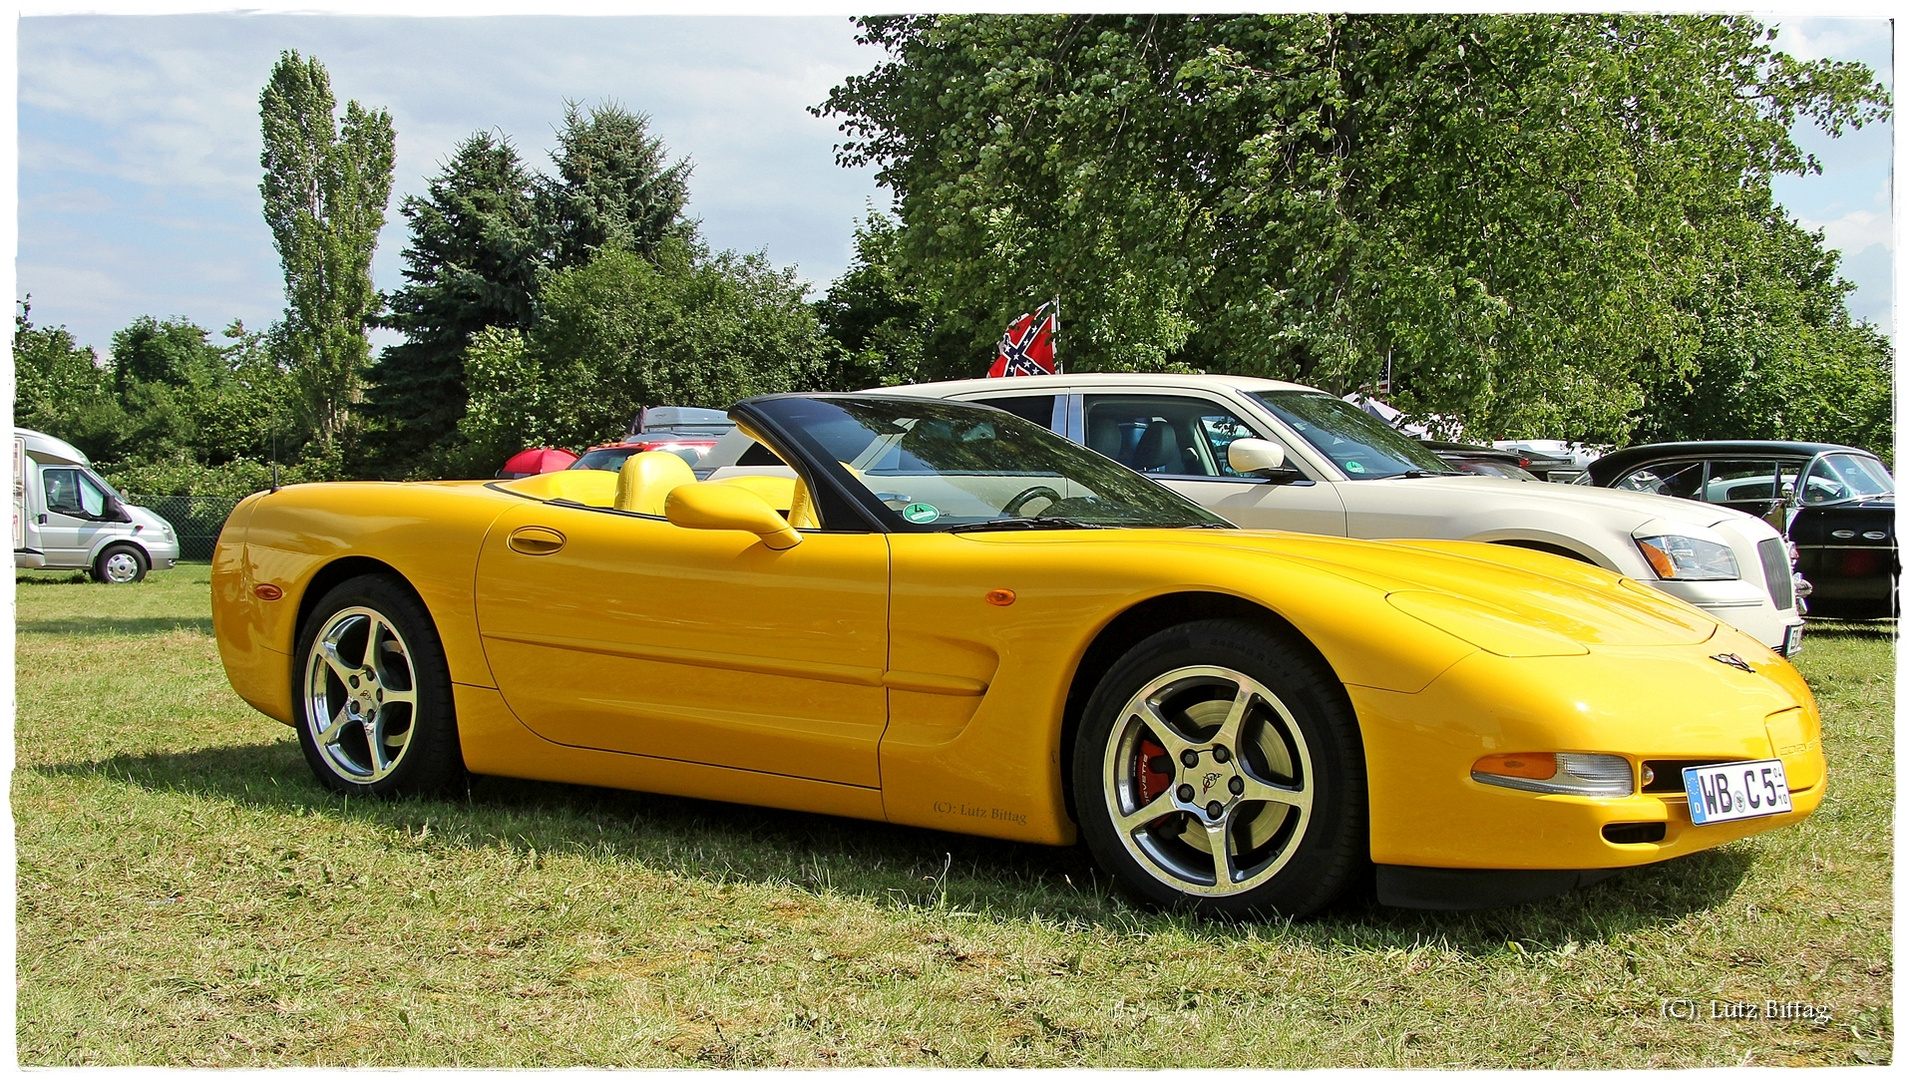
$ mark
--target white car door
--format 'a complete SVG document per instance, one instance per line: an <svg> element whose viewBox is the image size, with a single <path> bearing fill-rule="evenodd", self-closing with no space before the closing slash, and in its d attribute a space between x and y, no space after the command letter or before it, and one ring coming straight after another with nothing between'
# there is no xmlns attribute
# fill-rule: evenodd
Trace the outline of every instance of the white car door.
<svg viewBox="0 0 1909 1080"><path fill-rule="evenodd" d="M1198 392L1088 393L1082 399L1082 441L1091 448L1142 473L1245 528L1285 530L1339 536L1347 535L1346 512L1334 483L1322 477L1296 455L1286 440L1247 421L1234 406ZM1227 464L1226 447L1239 438L1263 438L1285 447L1288 462L1305 477L1297 482L1279 483L1234 472Z"/></svg>

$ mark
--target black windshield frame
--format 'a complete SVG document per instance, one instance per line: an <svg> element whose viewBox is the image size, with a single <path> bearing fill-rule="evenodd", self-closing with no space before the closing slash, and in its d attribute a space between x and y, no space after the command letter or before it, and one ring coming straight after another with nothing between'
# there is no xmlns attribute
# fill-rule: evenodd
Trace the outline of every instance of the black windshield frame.
<svg viewBox="0 0 1909 1080"><path fill-rule="evenodd" d="M874 413L886 409L969 422L986 421L1010 430L1017 439L1027 440L1109 486L1108 495L1119 489L1159 514L1160 520L1089 520L1089 526L1124 528L1235 528L1232 524L1183 496L1048 429L1000 409L972 403L915 396L855 394L769 395L737 403L731 414L800 472L821 501L826 529L840 531L831 509L839 516L850 507L870 531L893 533L947 532L959 526L972 533L975 522L946 519L930 523L910 522L850 475L841 462L809 431L818 417L812 403L835 408L836 412ZM1031 485L1056 474L1033 471L998 473L1025 476Z"/></svg>

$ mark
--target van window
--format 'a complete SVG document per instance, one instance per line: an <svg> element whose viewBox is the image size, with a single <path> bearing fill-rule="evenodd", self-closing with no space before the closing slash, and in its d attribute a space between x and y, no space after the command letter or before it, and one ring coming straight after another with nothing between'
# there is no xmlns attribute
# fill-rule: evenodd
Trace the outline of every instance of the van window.
<svg viewBox="0 0 1909 1080"><path fill-rule="evenodd" d="M48 468L41 471L48 510L71 516L98 519L105 515L106 494L77 468Z"/></svg>

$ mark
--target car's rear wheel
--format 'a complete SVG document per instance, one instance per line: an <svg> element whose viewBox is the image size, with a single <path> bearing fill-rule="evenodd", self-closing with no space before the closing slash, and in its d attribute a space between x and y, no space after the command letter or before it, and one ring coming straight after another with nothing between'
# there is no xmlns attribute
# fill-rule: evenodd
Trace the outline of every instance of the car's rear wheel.
<svg viewBox="0 0 1909 1080"><path fill-rule="evenodd" d="M150 564L145 552L136 545L121 543L110 545L101 551L92 568L92 575L97 582L112 584L127 584L142 581L147 574Z"/></svg>
<svg viewBox="0 0 1909 1080"><path fill-rule="evenodd" d="M1154 905L1191 907L1212 915L1309 914L1334 900L1364 867L1366 859L1366 793L1362 745L1348 701L1333 675L1301 642L1265 626L1241 620L1209 620L1169 628L1137 644L1107 675L1089 700L1073 755L1076 805L1084 838L1098 861L1129 890Z"/></svg>
<svg viewBox="0 0 1909 1080"><path fill-rule="evenodd" d="M389 577L372 575L349 579L323 596L300 631L294 689L300 742L311 770L324 785L346 794L421 794L444 790L463 776L448 669L440 641L427 611L408 589Z"/></svg>

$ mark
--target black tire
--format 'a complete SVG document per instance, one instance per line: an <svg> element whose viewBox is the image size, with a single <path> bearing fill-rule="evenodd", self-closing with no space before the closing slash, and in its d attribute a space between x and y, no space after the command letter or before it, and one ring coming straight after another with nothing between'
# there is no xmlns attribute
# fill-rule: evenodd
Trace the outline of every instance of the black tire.
<svg viewBox="0 0 1909 1080"><path fill-rule="evenodd" d="M136 544L126 543L114 543L101 550L94 562L90 572L95 581L108 584L127 584L136 583L144 580L150 567L150 561L145 551Z"/></svg>
<svg viewBox="0 0 1909 1080"><path fill-rule="evenodd" d="M1227 917L1312 914L1336 899L1369 865L1365 763L1356 719L1339 681L1304 643L1271 627L1232 618L1175 625L1140 642L1112 667L1089 699L1074 747L1072 763L1076 809L1083 838L1099 864L1142 902ZM1214 850L1227 851L1225 883Z"/></svg>
<svg viewBox="0 0 1909 1080"><path fill-rule="evenodd" d="M321 784L348 795L395 796L433 794L453 787L465 778L450 679L441 641L426 608L402 582L385 575L366 575L347 580L325 593L299 630L292 674L296 729L308 764Z"/></svg>

